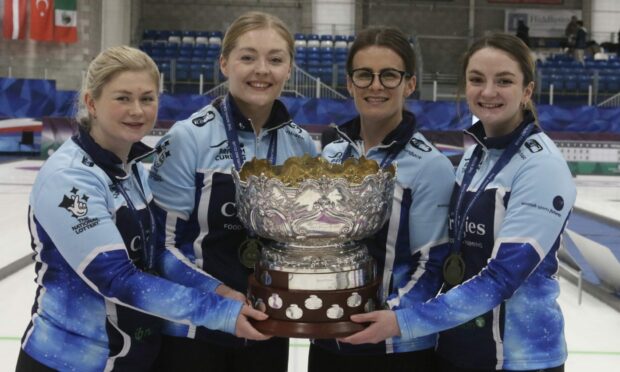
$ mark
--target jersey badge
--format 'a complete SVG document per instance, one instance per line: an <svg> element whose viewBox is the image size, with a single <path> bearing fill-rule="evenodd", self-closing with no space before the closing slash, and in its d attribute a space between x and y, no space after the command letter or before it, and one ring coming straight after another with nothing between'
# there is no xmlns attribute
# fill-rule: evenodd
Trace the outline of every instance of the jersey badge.
<svg viewBox="0 0 620 372"><path fill-rule="evenodd" d="M538 143L535 139L531 139L525 142L525 146L530 152L535 153L542 151L543 147L541 146L539 142Z"/></svg>
<svg viewBox="0 0 620 372"><path fill-rule="evenodd" d="M213 120L215 118L215 114L211 111L207 111L204 115L196 117L197 118L192 119L192 123L197 127L201 127Z"/></svg>
<svg viewBox="0 0 620 372"><path fill-rule="evenodd" d="M433 149L432 148L422 141L415 138L413 138L410 140L410 144L414 147L424 152L429 152Z"/></svg>

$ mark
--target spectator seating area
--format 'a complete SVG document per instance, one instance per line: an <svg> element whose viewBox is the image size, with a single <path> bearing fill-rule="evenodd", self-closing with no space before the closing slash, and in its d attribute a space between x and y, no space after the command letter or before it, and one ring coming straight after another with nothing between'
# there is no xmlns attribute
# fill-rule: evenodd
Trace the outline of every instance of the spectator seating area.
<svg viewBox="0 0 620 372"><path fill-rule="evenodd" d="M346 62L348 50L354 39L354 35L329 35L307 34L296 33L295 36L295 57L297 65L308 72L309 74L319 78L325 83L333 87L344 86L346 83Z"/></svg>
<svg viewBox="0 0 620 372"><path fill-rule="evenodd" d="M214 83L222 79L217 67L223 34L221 31L175 31L145 30L139 47L153 58L164 75L166 82L198 82L202 73L204 82Z"/></svg>
<svg viewBox="0 0 620 372"><path fill-rule="evenodd" d="M166 83L179 84L194 84L198 82L202 73L204 83L208 85L214 85L223 80L223 76L219 73L218 63L223 35L222 31L184 31L162 30L145 30L139 47L153 58L164 75ZM353 40L354 35L325 35L296 33L295 38L295 61L298 66L313 76L321 79L324 83L333 87L344 87L346 80L346 60L349 47Z"/></svg>
<svg viewBox="0 0 620 372"><path fill-rule="evenodd" d="M572 56L565 54L556 54L545 60L537 62L537 69L543 94L548 93L552 83L555 95L587 95L589 87L592 86L594 95L603 96L613 95L620 92L620 60L617 56L613 56L606 60L595 60L591 58L586 58L583 64L573 59Z"/></svg>

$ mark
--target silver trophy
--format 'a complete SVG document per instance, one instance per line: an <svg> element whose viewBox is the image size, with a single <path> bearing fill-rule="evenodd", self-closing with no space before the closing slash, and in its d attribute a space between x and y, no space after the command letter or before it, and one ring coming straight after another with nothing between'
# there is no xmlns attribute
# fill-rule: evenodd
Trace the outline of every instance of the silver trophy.
<svg viewBox="0 0 620 372"><path fill-rule="evenodd" d="M331 174L301 180L294 186L288 186L280 179L264 173L251 174L243 179L237 171L232 172L236 188L236 199L239 218L249 231L273 242L261 248L255 264L255 272L249 277L248 296L254 307L266 311L269 320L254 323L255 328L264 333L283 337L326 338L341 337L361 330L365 326L349 321L351 315L375 310L380 280L376 275L376 264L361 241L377 232L389 218L394 186L394 170L388 171L377 168L376 172L365 176L355 183ZM335 166L325 163L326 169Z"/></svg>

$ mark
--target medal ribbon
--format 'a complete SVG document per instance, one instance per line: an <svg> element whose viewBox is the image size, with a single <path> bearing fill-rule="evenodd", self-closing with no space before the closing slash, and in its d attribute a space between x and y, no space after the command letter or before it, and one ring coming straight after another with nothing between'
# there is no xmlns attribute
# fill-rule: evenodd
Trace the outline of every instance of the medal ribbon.
<svg viewBox="0 0 620 372"><path fill-rule="evenodd" d="M222 111L222 116L230 150L231 150L231 156L236 170L239 172L245 160L242 152L238 134L231 115L230 102L230 95L228 95L223 99L221 107ZM267 158L273 166L276 164L277 152L277 131L271 135L268 149Z"/></svg>
<svg viewBox="0 0 620 372"><path fill-rule="evenodd" d="M508 163L512 157L516 154L527 138L533 132L535 125L531 123L524 128L519 137L510 143L491 170L483 180L471 200L461 213L464 198L482 159L482 147L479 143L474 150L471 156L463 177L455 210L454 223L455 221L455 231L454 242L452 250L452 254L460 252L460 249L463 237L465 218L472 207L482 194L487 186Z"/></svg>
<svg viewBox="0 0 620 372"><path fill-rule="evenodd" d="M146 271L155 274L155 244L152 232L155 225L154 217L150 209L141 183L140 182L138 172L134 164L133 169L134 175L132 176L138 178L132 181L137 183L140 189L138 192L141 198L145 204L145 208L148 214L150 226L147 231L144 226L136 208L123 186L121 182L115 182L116 189L122 194L132 215L133 215L134 219L138 224L143 245L142 254Z"/></svg>

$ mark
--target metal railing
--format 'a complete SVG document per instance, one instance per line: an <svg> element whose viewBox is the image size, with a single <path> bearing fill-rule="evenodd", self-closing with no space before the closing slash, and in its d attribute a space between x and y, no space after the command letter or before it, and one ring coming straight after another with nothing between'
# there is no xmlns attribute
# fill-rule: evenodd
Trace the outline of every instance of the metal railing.
<svg viewBox="0 0 620 372"><path fill-rule="evenodd" d="M605 107L609 108L614 107L620 107L620 93L617 94L605 100L597 105L599 107Z"/></svg>
<svg viewBox="0 0 620 372"><path fill-rule="evenodd" d="M296 65L294 65L291 71L291 76L283 88L283 94L297 97L312 98L346 99L348 98L333 88L323 83L320 78L317 78L311 75ZM220 96L226 94L228 91L228 82L225 81L204 93L206 95L214 97Z"/></svg>

